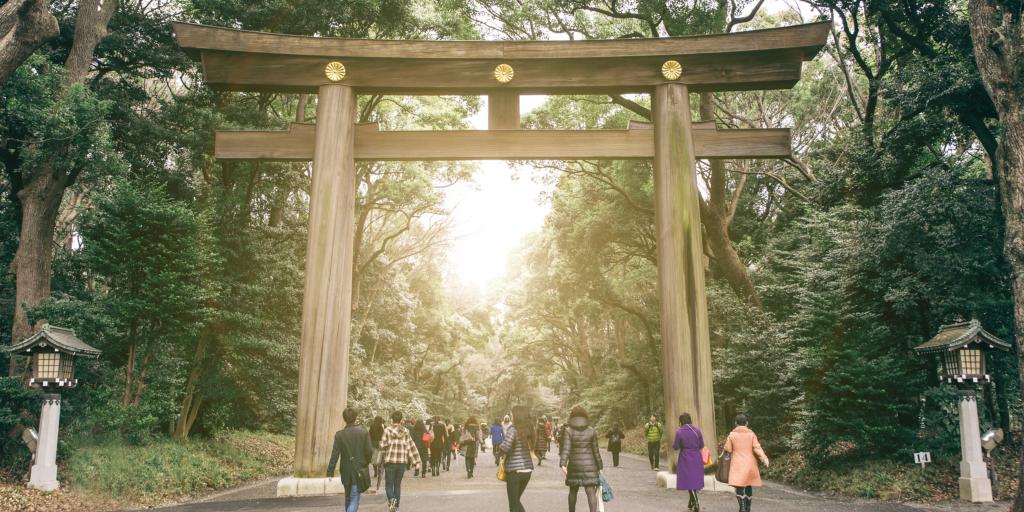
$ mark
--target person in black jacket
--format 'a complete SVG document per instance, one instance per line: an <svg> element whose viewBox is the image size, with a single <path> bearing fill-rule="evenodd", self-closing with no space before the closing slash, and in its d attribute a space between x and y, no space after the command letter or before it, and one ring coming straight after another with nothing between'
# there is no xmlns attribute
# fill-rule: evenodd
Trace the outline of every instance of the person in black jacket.
<svg viewBox="0 0 1024 512"><path fill-rule="evenodd" d="M435 418L432 424L432 440L430 446L430 462L431 474L434 478L440 475L441 468L443 461L443 454L448 450L447 443L448 445L447 426L440 418Z"/></svg>
<svg viewBox="0 0 1024 512"><path fill-rule="evenodd" d="M383 418L378 415L372 420L369 430L372 446L375 451L379 449L384 432L385 427ZM378 488L379 486L379 480L383 471L383 464L374 465L374 477L378 479Z"/></svg>
<svg viewBox="0 0 1024 512"><path fill-rule="evenodd" d="M427 432L426 426L423 420L417 420L414 426L411 430L411 435L422 462L422 468L418 470L414 473L414 477L419 476L425 478L429 467L430 461L428 452L429 448L424 442L424 436Z"/></svg>
<svg viewBox="0 0 1024 512"><path fill-rule="evenodd" d="M597 434L589 424L589 420L586 410L579 406L575 406L571 411L568 426L564 431L560 455L560 466L566 477L565 482L569 489L568 504L569 512L575 512L579 487L584 487L587 496L590 512L598 512L599 499L597 491L600 484L600 473L603 468L603 462L600 455Z"/></svg>
<svg viewBox="0 0 1024 512"><path fill-rule="evenodd" d="M340 458L340 475L345 491L346 512L357 512L359 504L361 492L358 485L357 472L368 467L373 452L372 443L368 433L364 427L356 425L357 411L350 407L343 410L343 418L347 426L335 434L332 452L327 469L326 477L332 479L336 465Z"/></svg>
<svg viewBox="0 0 1024 512"><path fill-rule="evenodd" d="M606 436L608 439L608 451L611 452L613 460L613 467L619 467L619 458L622 447L622 442L625 436L621 424L616 423L611 431L608 432Z"/></svg>
<svg viewBox="0 0 1024 512"><path fill-rule="evenodd" d="M515 405L512 410L511 423L500 444L494 448L495 455L499 457L506 457L505 463L506 473L506 488L510 512L525 512L521 499L530 480L534 468L531 453L536 445L535 432L528 408L522 405Z"/></svg>

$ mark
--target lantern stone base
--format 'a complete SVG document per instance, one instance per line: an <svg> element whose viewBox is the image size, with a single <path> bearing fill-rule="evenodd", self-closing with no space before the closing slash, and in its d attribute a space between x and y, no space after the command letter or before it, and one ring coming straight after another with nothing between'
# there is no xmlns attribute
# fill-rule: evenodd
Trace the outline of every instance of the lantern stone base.
<svg viewBox="0 0 1024 512"><path fill-rule="evenodd" d="M58 489L56 455L57 449L61 399L59 394L44 394L40 417L39 438L35 455L35 464L31 467L28 487L48 492Z"/></svg>
<svg viewBox="0 0 1024 512"><path fill-rule="evenodd" d="M277 492L277 497L315 496L338 495L344 494L343 488L340 478L310 478L288 477L278 481Z"/></svg>
<svg viewBox="0 0 1024 512"><path fill-rule="evenodd" d="M57 479L57 465L44 465L36 464L31 467L30 480L27 485L28 488L49 492L59 489L59 482Z"/></svg>
<svg viewBox="0 0 1024 512"><path fill-rule="evenodd" d="M704 480L704 491L715 492L734 492L733 488L716 480L714 475L705 475ZM676 489L676 475L668 471L659 471L656 476L658 485L670 489Z"/></svg>
<svg viewBox="0 0 1024 512"><path fill-rule="evenodd" d="M959 492L961 500L975 503L992 502L993 498L990 479L986 476L964 477L959 477ZM983 463L961 461L961 468L962 474L985 474L986 471ZM964 468L965 465L971 466L976 464L981 467L976 468Z"/></svg>

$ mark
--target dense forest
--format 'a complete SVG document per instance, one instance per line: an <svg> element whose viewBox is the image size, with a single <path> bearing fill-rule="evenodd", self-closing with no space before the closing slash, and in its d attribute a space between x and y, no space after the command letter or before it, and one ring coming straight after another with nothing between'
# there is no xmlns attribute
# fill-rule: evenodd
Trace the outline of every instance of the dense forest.
<svg viewBox="0 0 1024 512"><path fill-rule="evenodd" d="M111 439L137 444L161 437L187 438L238 428L284 433L293 430L310 167L304 163L219 162L212 156L215 129L285 129L290 122L315 122L315 95L217 92L203 86L201 68L175 45L170 20L282 33L380 39L577 39L681 36L756 29L832 18L830 42L793 90L693 95L694 118L733 128L792 127L795 153L790 161L700 161L701 208L714 356L716 409L721 432L736 412L748 413L769 450L799 452L817 461L901 460L922 449L952 458L958 451L955 391L939 385L935 364L911 350L947 324L974 318L1003 339L1015 340L1014 269L1019 256L1005 238L1019 236L1013 168L1012 91L1021 82L993 80L975 58L985 8L1008 30L997 57L1012 63L1022 47L1019 2L816 0L798 3L713 0L431 0L235 1L231 0L7 1L0 11L36 31L2 56L22 53L15 65L0 65L0 332L21 340L41 320L70 328L104 352L99 360L78 362L80 385L65 402L64 428L72 440ZM483 291L451 282L446 255L454 230L444 200L451 185L474 180L474 163L383 162L358 164L350 402L370 414L401 410L412 416L502 415L518 402L555 416L580 403L603 425L632 425L662 408L652 172L646 161L510 162L510 170L550 185L550 211L541 230L522 241L502 280ZM462 129L484 104L480 97L360 96L357 117L389 129ZM619 128L650 117L649 96L551 97L522 119L527 128ZM1023 412L1017 359L1010 353L992 359L993 383L985 388L982 424L1019 434ZM13 378L0 380L0 430L33 425L37 400ZM22 467L29 455L4 435L1 466ZM11 360L12 376L24 370Z"/></svg>

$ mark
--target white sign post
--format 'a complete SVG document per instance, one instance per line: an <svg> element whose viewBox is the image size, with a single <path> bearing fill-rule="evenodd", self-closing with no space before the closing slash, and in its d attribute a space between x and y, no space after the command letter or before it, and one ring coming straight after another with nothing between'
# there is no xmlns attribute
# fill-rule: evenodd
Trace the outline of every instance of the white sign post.
<svg viewBox="0 0 1024 512"><path fill-rule="evenodd" d="M930 452L918 452L914 454L915 464L920 464L923 470L927 464L932 462Z"/></svg>

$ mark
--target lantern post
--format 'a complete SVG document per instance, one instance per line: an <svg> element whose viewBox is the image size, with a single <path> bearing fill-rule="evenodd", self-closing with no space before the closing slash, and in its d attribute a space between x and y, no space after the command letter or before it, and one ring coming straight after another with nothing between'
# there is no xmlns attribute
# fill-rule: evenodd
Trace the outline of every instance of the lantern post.
<svg viewBox="0 0 1024 512"><path fill-rule="evenodd" d="M100 351L77 338L73 330L45 324L38 333L10 347L11 357L26 356L31 357L31 374L26 383L27 387L44 391L39 422L39 437L27 487L44 491L53 491L59 487L56 461L61 399L60 390L74 388L78 382L74 375L74 360L76 356L94 358L99 356Z"/></svg>
<svg viewBox="0 0 1024 512"><path fill-rule="evenodd" d="M941 326L939 332L934 338L914 349L920 355L939 354L941 359L941 380L958 388L961 447L959 490L961 500L978 503L993 501L992 486L982 452L982 437L979 424L976 385L990 383L991 379L986 367L986 353L993 350L1010 351L1011 345L984 330L977 320Z"/></svg>

